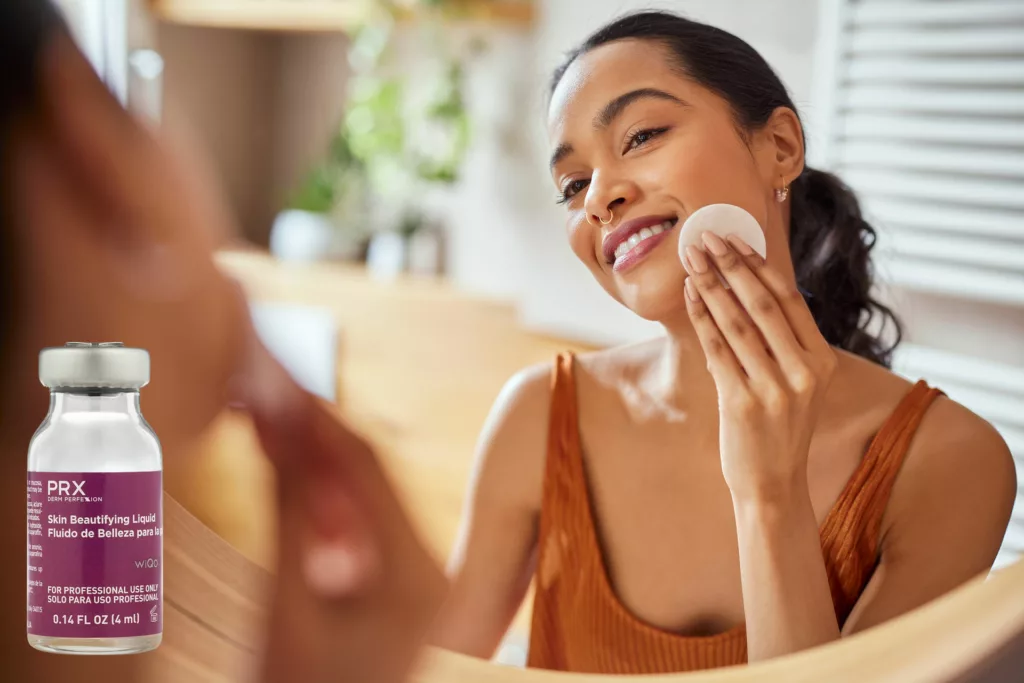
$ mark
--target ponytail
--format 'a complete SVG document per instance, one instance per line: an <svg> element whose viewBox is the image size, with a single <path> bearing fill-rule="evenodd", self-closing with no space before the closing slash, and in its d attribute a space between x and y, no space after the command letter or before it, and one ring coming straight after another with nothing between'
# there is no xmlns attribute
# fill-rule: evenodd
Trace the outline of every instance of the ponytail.
<svg viewBox="0 0 1024 683"><path fill-rule="evenodd" d="M876 243L876 231L864 220L857 198L846 184L832 174L807 167L791 187L790 248L798 286L806 292L809 307L820 331L830 344L889 368L893 351L902 339L902 326L891 309L871 297L873 276L870 254ZM894 327L894 341L888 344L880 337L889 323ZM877 335L866 331L877 315L881 323Z"/></svg>

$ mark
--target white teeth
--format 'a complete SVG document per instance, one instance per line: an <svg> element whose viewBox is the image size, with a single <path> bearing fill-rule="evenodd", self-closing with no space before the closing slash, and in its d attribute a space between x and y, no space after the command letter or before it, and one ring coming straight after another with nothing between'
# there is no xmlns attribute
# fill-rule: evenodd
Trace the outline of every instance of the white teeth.
<svg viewBox="0 0 1024 683"><path fill-rule="evenodd" d="M641 242L651 237L658 235L671 229L674 224L674 220L667 220L662 223L657 225L644 228L630 236L629 238L618 245L614 252L615 259L619 259L635 247Z"/></svg>

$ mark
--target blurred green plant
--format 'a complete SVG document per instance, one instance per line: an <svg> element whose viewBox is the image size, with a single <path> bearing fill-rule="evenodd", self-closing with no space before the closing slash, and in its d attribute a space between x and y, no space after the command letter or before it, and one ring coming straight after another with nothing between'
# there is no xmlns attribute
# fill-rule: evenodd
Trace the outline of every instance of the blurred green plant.
<svg viewBox="0 0 1024 683"><path fill-rule="evenodd" d="M447 150L434 158L420 159L417 166L419 176L426 181L441 183L455 183L458 179L458 171L468 146L470 137L470 124L463 96L464 70L462 63L453 60L448 64L445 75L434 99L426 113L427 119L443 128L448 140Z"/></svg>
<svg viewBox="0 0 1024 683"><path fill-rule="evenodd" d="M399 197L418 182L449 185L458 181L460 168L470 141L471 128L463 93L465 77L464 65L459 57L442 52L441 57L445 66L424 109L409 111L407 77L383 75L382 63L392 42L396 17L401 8L392 0L379 0L372 20L355 32L349 52L349 62L353 70L347 105L340 125L324 161L311 171L290 201L290 207L321 213L339 213L339 207L355 200L353 193L369 193L389 201L406 201L409 197ZM429 21L441 22L451 9L457 13L465 0L419 0L419 5L428 9L422 15ZM406 208L397 230L411 234L419 223L408 218L415 210ZM432 49L444 51L444 40L435 40ZM429 138L430 145L418 144L425 135Z"/></svg>
<svg viewBox="0 0 1024 683"><path fill-rule="evenodd" d="M290 200L289 207L316 213L328 214L335 210L341 201L346 189L354 186L353 180L364 174L361 163L352 153L348 145L348 138L337 134L332 140L326 158L308 174L306 180Z"/></svg>

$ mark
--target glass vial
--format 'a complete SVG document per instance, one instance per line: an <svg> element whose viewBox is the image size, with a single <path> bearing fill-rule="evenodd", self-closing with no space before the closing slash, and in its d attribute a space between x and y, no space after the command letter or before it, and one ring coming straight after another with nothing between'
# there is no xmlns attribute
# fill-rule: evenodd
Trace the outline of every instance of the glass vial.
<svg viewBox="0 0 1024 683"><path fill-rule="evenodd" d="M140 412L139 390L149 382L150 362L148 351L126 347L121 343L72 343L40 351L39 379L51 392L49 413L31 440L28 455L27 563L28 642L38 650L68 654L133 654L155 649L162 639L163 594L162 457L158 439Z"/></svg>

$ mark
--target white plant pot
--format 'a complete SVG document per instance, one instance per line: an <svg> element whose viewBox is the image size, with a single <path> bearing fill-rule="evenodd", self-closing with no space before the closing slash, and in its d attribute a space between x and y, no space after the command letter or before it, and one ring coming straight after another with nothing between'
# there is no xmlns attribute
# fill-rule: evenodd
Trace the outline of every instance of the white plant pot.
<svg viewBox="0 0 1024 683"><path fill-rule="evenodd" d="M339 243L339 231L327 215L300 210L290 209L280 212L275 219L270 235L269 245L271 253L281 261L305 263L343 256L343 245Z"/></svg>
<svg viewBox="0 0 1024 683"><path fill-rule="evenodd" d="M370 242L367 255L367 267L372 276L381 279L393 279L405 270L407 254L407 242L400 234L393 232L384 232L374 235Z"/></svg>

